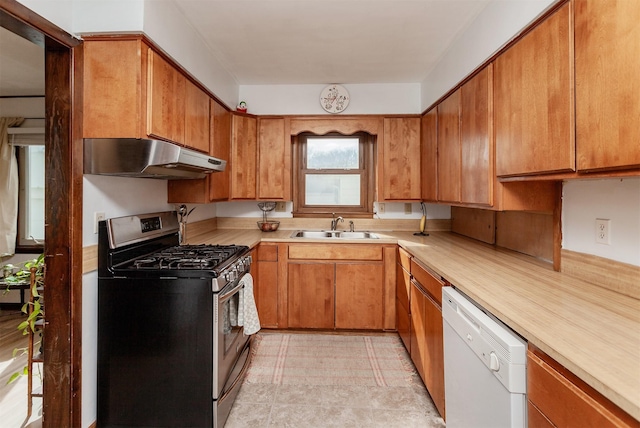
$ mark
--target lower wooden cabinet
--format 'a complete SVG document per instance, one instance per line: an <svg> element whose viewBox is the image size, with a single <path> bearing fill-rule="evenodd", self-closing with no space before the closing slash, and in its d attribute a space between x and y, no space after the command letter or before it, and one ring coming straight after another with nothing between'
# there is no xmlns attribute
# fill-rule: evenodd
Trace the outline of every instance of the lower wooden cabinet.
<svg viewBox="0 0 640 428"><path fill-rule="evenodd" d="M288 324L290 328L303 328L332 329L334 325L334 287L335 265L330 263L288 263Z"/></svg>
<svg viewBox="0 0 640 428"><path fill-rule="evenodd" d="M260 323L263 328L278 328L278 244L260 244L255 251L254 285L254 292Z"/></svg>
<svg viewBox="0 0 640 428"><path fill-rule="evenodd" d="M289 245L285 261L280 258L279 263L286 271L286 275L280 278L281 295L286 296L286 311L281 312L279 327L297 328L373 330L395 329L395 269L395 249L381 245L353 244L334 245L310 243Z"/></svg>
<svg viewBox="0 0 640 428"><path fill-rule="evenodd" d="M545 427L591 427L595 428L618 427L639 427L640 423L577 377L550 357L538 349L530 345L527 356L527 384L528 406L528 420L530 428Z"/></svg>
<svg viewBox="0 0 640 428"><path fill-rule="evenodd" d="M410 341L411 331L410 304L410 296L411 280L409 271L405 270L400 262L396 266L396 311L397 315L396 324L397 330L400 337L408 352L411 352L411 339Z"/></svg>
<svg viewBox="0 0 640 428"><path fill-rule="evenodd" d="M335 265L335 327L339 329L368 329L379 330L383 329L384 298L384 265L377 263L348 263Z"/></svg>
<svg viewBox="0 0 640 428"><path fill-rule="evenodd" d="M400 263L407 258L400 253L397 269L397 324L398 332L411 356L412 360L434 403L441 416L445 419L444 359L443 324L441 306L441 292L444 281L416 262L413 258L409 258L409 263ZM410 266L410 271L405 270L404 265ZM408 287L409 296L404 295Z"/></svg>
<svg viewBox="0 0 640 428"><path fill-rule="evenodd" d="M411 338L410 353L413 361L436 407L444 419L445 417L444 368L443 325L441 308L435 301L416 281L412 281L410 304L411 320Z"/></svg>

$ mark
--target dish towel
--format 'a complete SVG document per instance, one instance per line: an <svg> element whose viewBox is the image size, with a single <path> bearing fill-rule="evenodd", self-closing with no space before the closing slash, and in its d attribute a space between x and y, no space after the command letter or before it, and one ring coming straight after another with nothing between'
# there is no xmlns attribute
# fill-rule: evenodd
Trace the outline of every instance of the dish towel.
<svg viewBox="0 0 640 428"><path fill-rule="evenodd" d="M247 272L240 280L243 286L239 296L240 298L238 314L238 325L244 326L244 335L250 335L255 334L261 328L253 291L253 278L251 274Z"/></svg>

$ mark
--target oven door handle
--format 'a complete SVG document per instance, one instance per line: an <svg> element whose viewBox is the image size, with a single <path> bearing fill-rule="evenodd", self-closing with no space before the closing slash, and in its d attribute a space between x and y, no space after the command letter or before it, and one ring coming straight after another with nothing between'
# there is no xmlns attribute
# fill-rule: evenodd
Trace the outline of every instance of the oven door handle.
<svg viewBox="0 0 640 428"><path fill-rule="evenodd" d="M233 289L221 296L219 302L222 303L229 299L230 298L235 294L242 288L243 288L244 285L239 279L238 283Z"/></svg>

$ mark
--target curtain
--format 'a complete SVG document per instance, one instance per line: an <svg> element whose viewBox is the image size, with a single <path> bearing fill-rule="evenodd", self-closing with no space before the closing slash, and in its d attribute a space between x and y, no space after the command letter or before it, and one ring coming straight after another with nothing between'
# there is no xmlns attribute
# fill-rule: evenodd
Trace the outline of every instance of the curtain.
<svg viewBox="0 0 640 428"><path fill-rule="evenodd" d="M16 160L14 147L9 144L9 139L7 131L8 127L18 126L24 122L24 118L18 118L2 117L0 120L0 208L0 256L14 254L17 230L18 200L19 185L17 160Z"/></svg>

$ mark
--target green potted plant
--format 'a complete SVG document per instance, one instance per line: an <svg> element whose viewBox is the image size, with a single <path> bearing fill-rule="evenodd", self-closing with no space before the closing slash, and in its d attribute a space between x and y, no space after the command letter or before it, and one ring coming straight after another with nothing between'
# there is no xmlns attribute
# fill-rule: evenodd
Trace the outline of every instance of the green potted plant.
<svg viewBox="0 0 640 428"><path fill-rule="evenodd" d="M7 286L5 293L10 290L11 285L29 283L31 284L31 292L33 299L31 299L22 306L21 311L27 315L27 319L21 322L17 327L24 335L40 333L40 340L34 343L34 349L38 348L42 341L41 333L37 330L36 326L39 321L44 319L44 310L42 297L39 292L44 284L44 253L37 258L23 262L18 265L7 264L2 267L3 277L5 283ZM29 375L29 367L25 366L21 372L17 372L12 374L7 383L12 383L22 375ZM26 347L24 348L15 348L13 352L14 359L18 354L23 355L27 353L30 348ZM31 283L31 276L33 274L35 280Z"/></svg>

